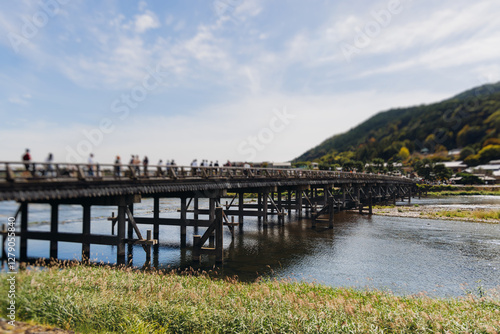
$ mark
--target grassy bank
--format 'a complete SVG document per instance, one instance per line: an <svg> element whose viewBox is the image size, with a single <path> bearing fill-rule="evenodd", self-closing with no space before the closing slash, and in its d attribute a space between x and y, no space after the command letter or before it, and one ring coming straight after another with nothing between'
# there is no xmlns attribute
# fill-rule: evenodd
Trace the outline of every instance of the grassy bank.
<svg viewBox="0 0 500 334"><path fill-rule="evenodd" d="M487 195L500 196L500 186L483 186L479 185L473 186L451 185L418 185L419 188L427 193L428 196L455 196L466 195L470 196L475 195Z"/></svg>
<svg viewBox="0 0 500 334"><path fill-rule="evenodd" d="M500 210L473 210L456 209L452 210L440 210L434 213L436 217L449 218L460 218L471 219L475 221L493 220L500 221Z"/></svg>
<svg viewBox="0 0 500 334"><path fill-rule="evenodd" d="M466 191L456 189L458 190L448 191L444 191L434 192L432 191L427 193L428 196L434 196L438 197L443 196L474 196L478 195L487 196L485 195L492 196L500 196L500 191L490 191L472 190Z"/></svg>
<svg viewBox="0 0 500 334"><path fill-rule="evenodd" d="M444 210L438 207L435 207L416 204L412 206L397 206L393 205L389 206L373 206L373 213L377 215L382 215L400 217L422 218L439 219L444 219L457 220L498 224L500 223L500 210L489 209L467 208Z"/></svg>
<svg viewBox="0 0 500 334"><path fill-rule="evenodd" d="M344 288L336 289L309 283L291 283L271 281L262 281L254 283L241 283L234 280L216 280L203 276L137 272L127 269L112 269L104 267L68 266L63 269L57 267L42 271L21 271L17 277L17 305L19 320L29 320L87 333L113 332L122 333L322 333L442 332L495 333L500 330L500 303L494 298L473 296L453 299L434 299L424 296L398 297L386 292L353 290ZM1 316L5 317L7 298L0 298ZM6 280L2 278L0 285L1 292L5 297L8 288Z"/></svg>

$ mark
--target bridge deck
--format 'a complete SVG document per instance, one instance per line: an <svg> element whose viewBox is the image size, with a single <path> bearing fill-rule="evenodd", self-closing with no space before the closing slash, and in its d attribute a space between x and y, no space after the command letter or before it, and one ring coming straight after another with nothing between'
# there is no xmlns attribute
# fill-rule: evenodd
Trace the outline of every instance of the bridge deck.
<svg viewBox="0 0 500 334"><path fill-rule="evenodd" d="M352 184L396 184L405 185L416 184L412 179L383 175L329 171L293 169L223 167L151 166L146 169L142 166L101 164L90 167L84 164L51 163L53 164L31 162L27 165L19 162L0 162L0 201L10 200L25 201L41 201L133 195L140 195L146 197L158 194L175 196L179 193L224 190L234 191L243 190L250 192L266 187L286 187Z"/></svg>

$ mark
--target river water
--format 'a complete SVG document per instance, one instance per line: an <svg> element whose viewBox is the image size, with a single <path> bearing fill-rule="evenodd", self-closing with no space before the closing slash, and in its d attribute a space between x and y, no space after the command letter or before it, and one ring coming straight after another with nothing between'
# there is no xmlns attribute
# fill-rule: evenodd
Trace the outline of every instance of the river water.
<svg viewBox="0 0 500 334"><path fill-rule="evenodd" d="M260 276L321 283L332 286L344 286L390 290L397 294L409 294L424 293L438 297L460 296L470 292L493 290L500 291L500 225L442 220L361 215L354 213L345 212L335 215L334 229L320 227L311 230L311 222L307 217L299 220L294 216L287 218L283 227L272 219L266 228L257 222L257 218L246 217L243 227L236 227L234 240L227 228L224 235L225 263L217 268L218 273L229 276L238 276L240 280L251 281ZM201 266L191 263L191 250L179 248L179 227L162 227L160 229L160 245L157 266L161 268L177 268L214 269L214 258L202 257ZM412 204L439 206L444 208L473 207L500 209L500 197L488 196L455 197L412 200ZM76 205L60 206L60 232L81 232L82 207ZM31 204L29 215L29 230L49 231L50 207L42 204ZM92 234L110 234L111 224L106 219L116 207L96 207L92 208ZM113 263L116 259L116 246L91 245L91 259L98 262ZM32 240L28 242L28 257L49 257L49 242ZM81 245L61 242L59 246L59 259L80 259ZM160 203L161 217L178 217L179 199L162 199ZM144 199L133 208L136 216L152 216L153 203L151 199ZM0 202L0 219L5 220L17 211L17 204L13 202ZM145 260L145 254L140 245L133 248L133 265L141 267ZM188 247L192 242L193 229L188 227ZM150 230L153 226L141 225L141 231ZM200 208L209 206L207 202L200 200Z"/></svg>

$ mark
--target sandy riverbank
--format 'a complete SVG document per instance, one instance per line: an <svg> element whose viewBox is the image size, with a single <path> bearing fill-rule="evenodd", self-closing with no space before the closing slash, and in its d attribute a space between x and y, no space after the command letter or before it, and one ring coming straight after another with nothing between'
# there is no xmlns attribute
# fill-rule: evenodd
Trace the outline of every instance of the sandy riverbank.
<svg viewBox="0 0 500 334"><path fill-rule="evenodd" d="M498 210L470 208L450 209L447 210L442 207L417 205L413 206L375 206L373 209L373 214L386 216L399 217L421 218L430 219L440 219L453 220L499 224L500 222L500 211Z"/></svg>

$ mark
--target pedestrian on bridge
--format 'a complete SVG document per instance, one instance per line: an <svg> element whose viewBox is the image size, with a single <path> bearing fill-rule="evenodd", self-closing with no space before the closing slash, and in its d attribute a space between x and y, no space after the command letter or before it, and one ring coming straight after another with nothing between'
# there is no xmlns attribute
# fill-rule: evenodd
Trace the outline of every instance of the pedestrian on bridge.
<svg viewBox="0 0 500 334"><path fill-rule="evenodd" d="M148 168L149 160L147 156L145 156L143 160L143 164L144 176L147 176L148 174L148 170L147 170Z"/></svg>
<svg viewBox="0 0 500 334"><path fill-rule="evenodd" d="M24 167L25 165L26 171L30 172L30 163L31 159L30 150L26 148L25 153L22 157L23 162L25 162Z"/></svg>
<svg viewBox="0 0 500 334"><path fill-rule="evenodd" d="M177 169L176 164L173 158L170 163L170 165L171 165L174 172L177 173L178 167Z"/></svg>
<svg viewBox="0 0 500 334"><path fill-rule="evenodd" d="M88 166L87 164L88 170L88 176L94 176L94 156L91 152L88 159Z"/></svg>
<svg viewBox="0 0 500 334"><path fill-rule="evenodd" d="M48 176L53 176L53 172L54 172L52 164L53 160L53 155L54 154L50 153L49 154L45 161L46 165L45 164L45 169L43 172L44 176L45 174Z"/></svg>
<svg viewBox="0 0 500 334"><path fill-rule="evenodd" d="M121 174L121 161L120 156L116 156L116 157L114 165L114 175L116 178L120 178Z"/></svg>
<svg viewBox="0 0 500 334"><path fill-rule="evenodd" d="M191 174L192 176L196 176L198 164L197 161L197 159L194 159L191 163Z"/></svg>

